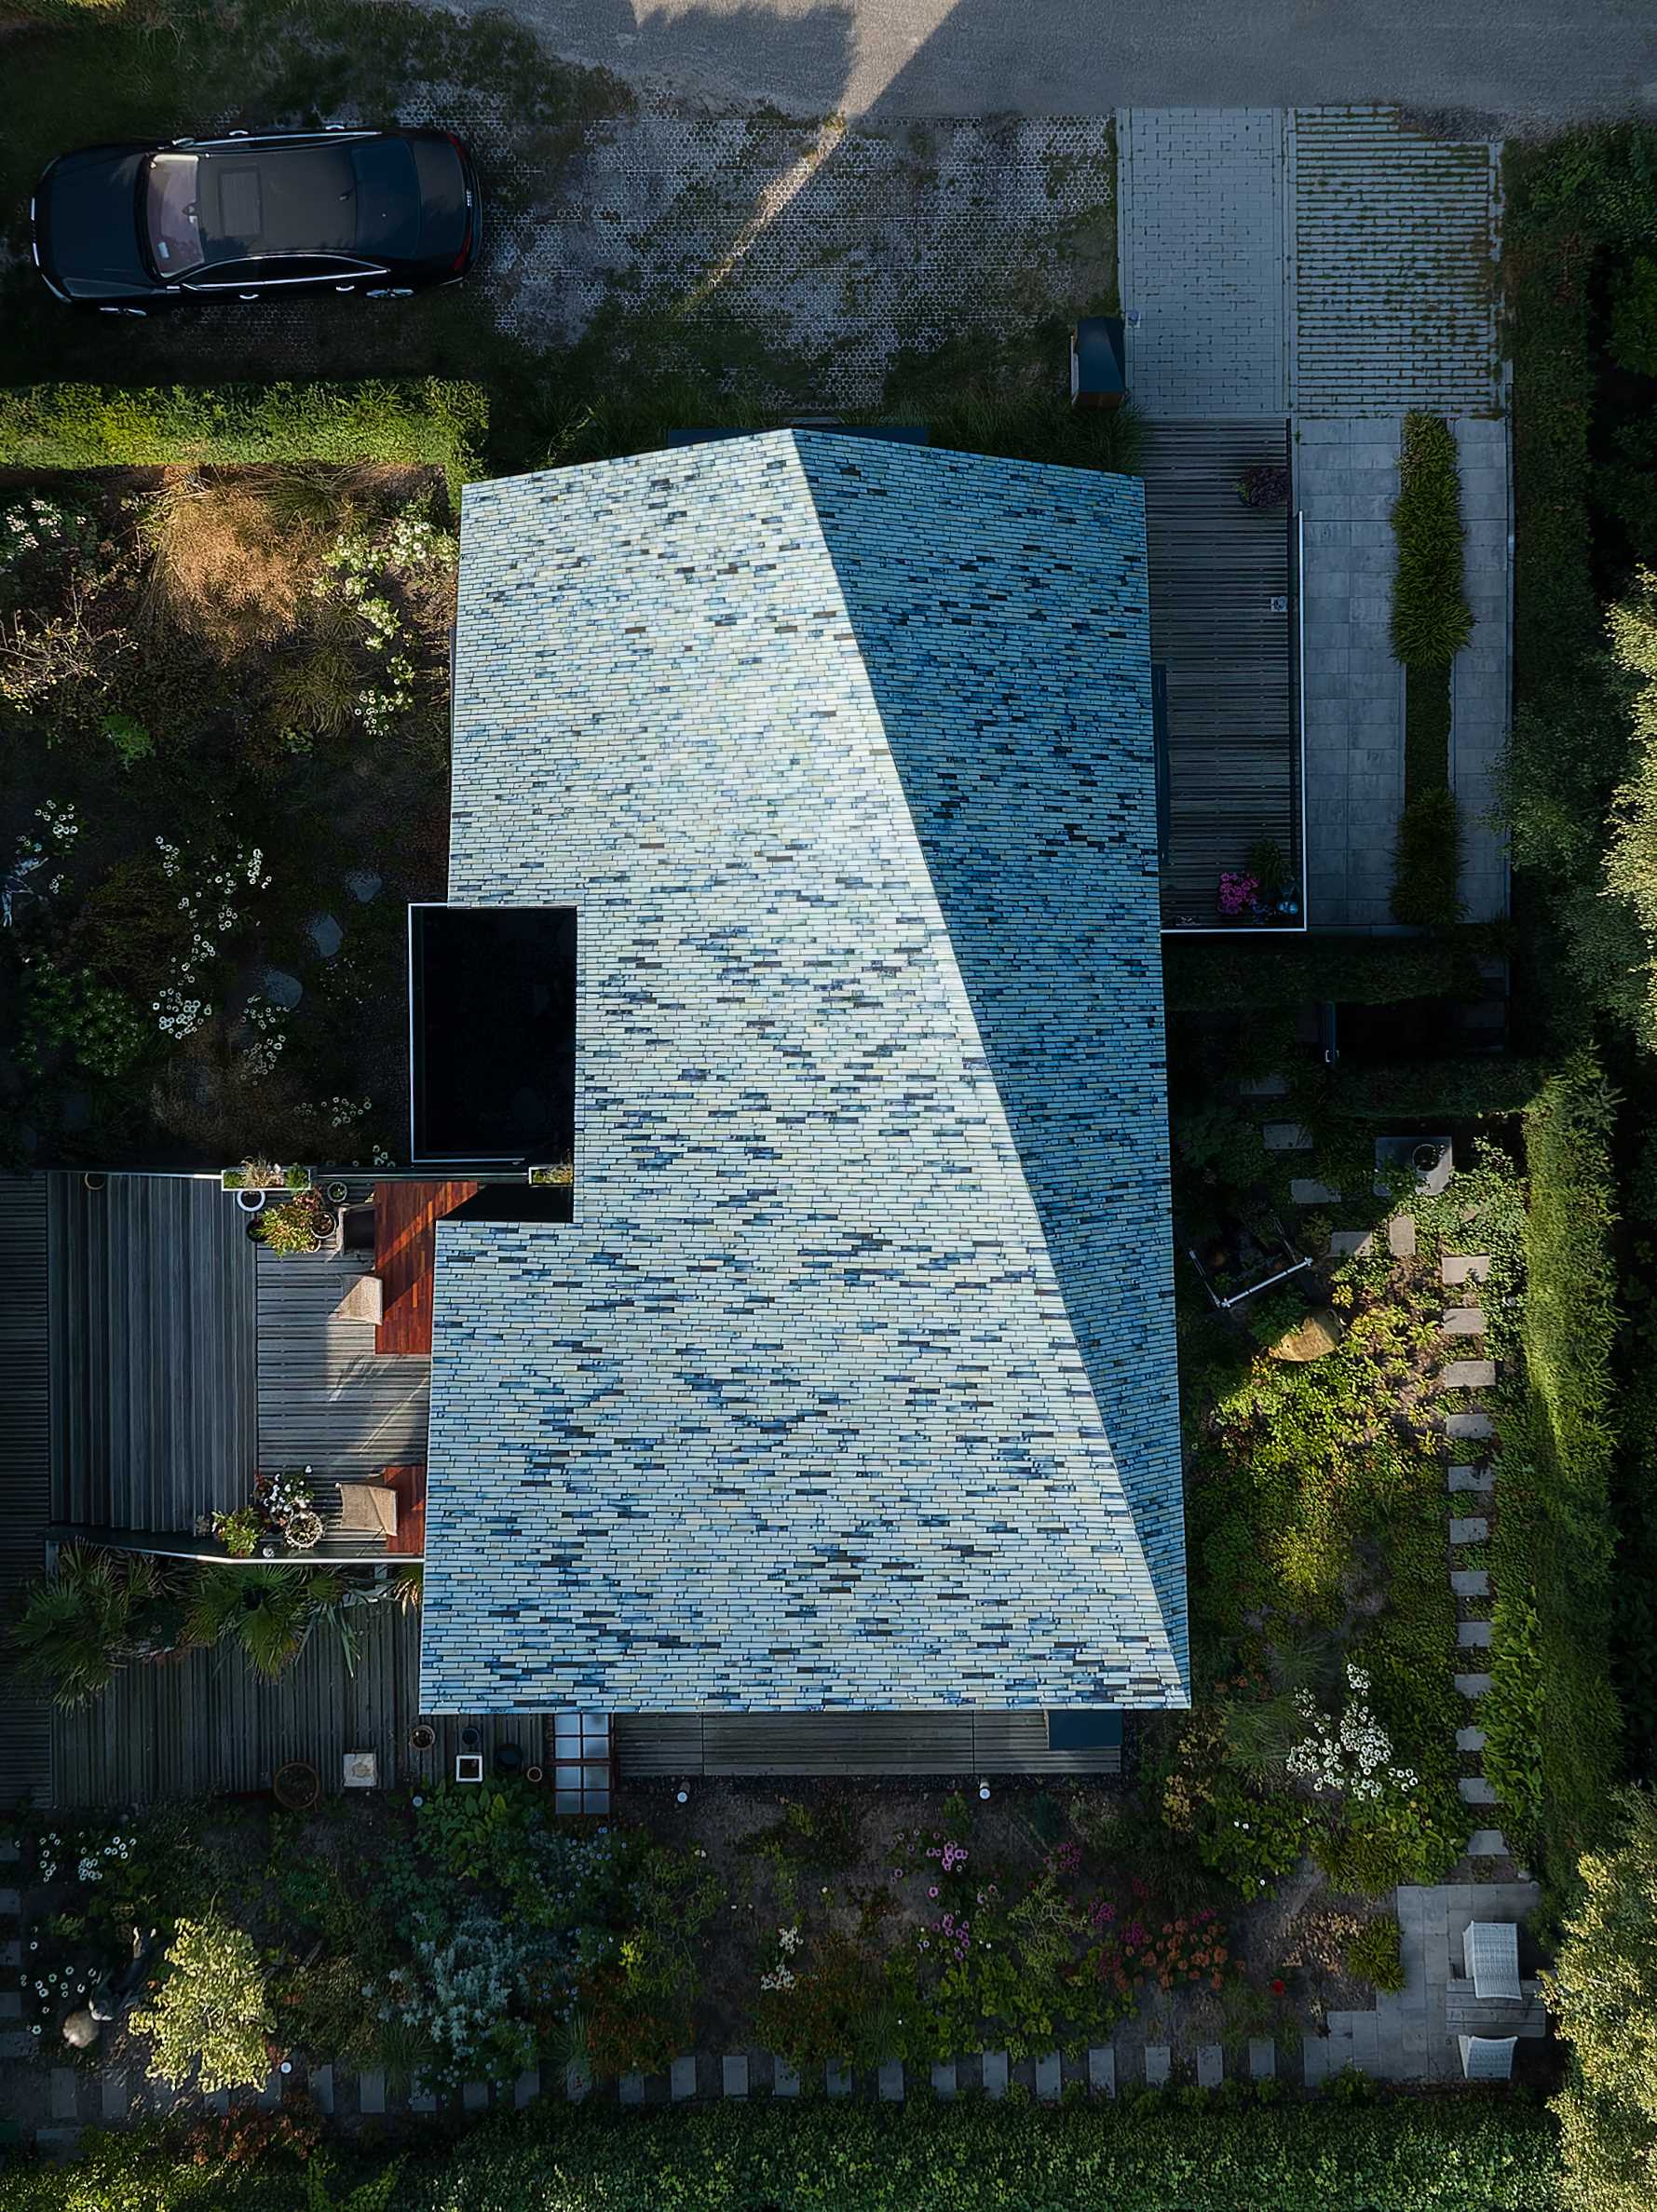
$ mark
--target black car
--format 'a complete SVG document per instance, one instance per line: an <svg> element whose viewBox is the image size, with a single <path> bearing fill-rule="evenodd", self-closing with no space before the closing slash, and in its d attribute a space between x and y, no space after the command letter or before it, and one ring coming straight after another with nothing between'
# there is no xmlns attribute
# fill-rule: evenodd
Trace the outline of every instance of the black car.
<svg viewBox="0 0 1657 2212"><path fill-rule="evenodd" d="M481 242L481 207L475 170L460 141L439 129L380 130L346 129L99 146L59 156L44 172L31 206L34 258L43 278L59 298L126 315L145 315L181 300L279 299L333 291L383 299L458 281L474 266Z"/></svg>

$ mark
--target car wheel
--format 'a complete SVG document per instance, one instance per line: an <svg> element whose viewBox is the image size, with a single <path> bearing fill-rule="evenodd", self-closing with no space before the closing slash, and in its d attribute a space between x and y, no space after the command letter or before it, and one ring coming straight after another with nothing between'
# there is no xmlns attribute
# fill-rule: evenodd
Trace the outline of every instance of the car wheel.
<svg viewBox="0 0 1657 2212"><path fill-rule="evenodd" d="M374 288L367 291L364 295L371 299L400 299L413 296L413 288Z"/></svg>
<svg viewBox="0 0 1657 2212"><path fill-rule="evenodd" d="M141 306L105 304L101 305L100 311L103 313L129 319L147 319L148 311Z"/></svg>

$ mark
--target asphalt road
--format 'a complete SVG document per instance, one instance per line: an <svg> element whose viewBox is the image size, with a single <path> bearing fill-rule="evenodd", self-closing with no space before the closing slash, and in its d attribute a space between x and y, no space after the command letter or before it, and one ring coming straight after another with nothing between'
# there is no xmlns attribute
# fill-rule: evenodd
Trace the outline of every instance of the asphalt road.
<svg viewBox="0 0 1657 2212"><path fill-rule="evenodd" d="M767 100L795 112L902 115L1096 114L1122 104L1293 104L1387 101L1482 131L1541 129L1580 117L1657 113L1657 0L682 0L635 7L631 0L503 0L509 12L536 25L553 52L681 91Z"/></svg>

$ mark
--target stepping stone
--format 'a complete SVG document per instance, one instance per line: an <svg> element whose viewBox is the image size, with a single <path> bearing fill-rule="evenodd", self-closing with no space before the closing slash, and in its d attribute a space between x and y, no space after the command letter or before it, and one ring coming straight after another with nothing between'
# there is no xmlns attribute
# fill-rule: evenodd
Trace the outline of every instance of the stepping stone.
<svg viewBox="0 0 1657 2212"><path fill-rule="evenodd" d="M1498 1800L1493 1785L1483 1776L1473 1777L1463 1776L1458 1780L1458 1790L1462 1802L1471 1806L1487 1807L1495 1805Z"/></svg>
<svg viewBox="0 0 1657 2212"><path fill-rule="evenodd" d="M486 2083L473 2081L465 2083L462 2089L463 2110L471 2113L479 2112L488 2109L489 2092ZM627 2101L625 2095L625 2078L623 2087L623 2101ZM642 2079L640 2080L640 2091L642 2099Z"/></svg>
<svg viewBox="0 0 1657 2212"><path fill-rule="evenodd" d="M1320 2087L1328 2075L1330 2063L1330 2046L1327 2037L1309 2035L1304 2038L1302 2045L1303 2077L1307 2088Z"/></svg>
<svg viewBox="0 0 1657 2212"><path fill-rule="evenodd" d="M428 2116L437 2114L439 2109L439 2099L435 2093L422 2089L412 2089L408 2098L408 2109L411 2113Z"/></svg>
<svg viewBox="0 0 1657 2212"><path fill-rule="evenodd" d="M645 2100L645 2082L643 2074L637 2071L630 2071L620 2077L618 2087L619 2100L623 2107L641 2107Z"/></svg>
<svg viewBox="0 0 1657 2212"><path fill-rule="evenodd" d="M957 2093L957 2070L954 2062L933 2062L930 2070L930 2083L934 2096L943 2100L953 2099Z"/></svg>
<svg viewBox="0 0 1657 2212"><path fill-rule="evenodd" d="M318 2108L324 2115L332 2117L335 2110L335 2095L333 2064L322 2064L311 2070L308 2079L309 2092Z"/></svg>
<svg viewBox="0 0 1657 2212"><path fill-rule="evenodd" d="M1476 1307L1464 1307L1448 1310L1446 1313L1441 1323L1442 1334L1453 1337L1483 1337L1486 1330L1486 1318L1482 1310Z"/></svg>
<svg viewBox="0 0 1657 2212"><path fill-rule="evenodd" d="M16 1887L0 1887L0 1917L20 1918L20 1893Z"/></svg>
<svg viewBox="0 0 1657 2212"><path fill-rule="evenodd" d="M982 2056L983 2085L985 2095L994 2099L1003 2098L1007 2092L1009 2077L1009 2056L1004 2051L995 2052L986 2051Z"/></svg>
<svg viewBox="0 0 1657 2212"><path fill-rule="evenodd" d="M1476 1727L1468 1726L1457 1730L1457 1748L1460 1753L1474 1755L1483 1753L1487 1741L1486 1731Z"/></svg>
<svg viewBox="0 0 1657 2212"><path fill-rule="evenodd" d="M1311 1149L1312 1142L1310 1133L1297 1122L1275 1121L1264 1123L1262 1130L1262 1140L1268 1152L1282 1152Z"/></svg>
<svg viewBox="0 0 1657 2212"><path fill-rule="evenodd" d="M1087 2066L1089 2088L1093 2093L1114 2097L1116 2093L1116 2059L1114 2048L1095 2046L1087 2051Z"/></svg>
<svg viewBox="0 0 1657 2212"><path fill-rule="evenodd" d="M749 2089L749 2063L746 2054L725 2055L722 2058L722 2094L727 2098L746 2098Z"/></svg>
<svg viewBox="0 0 1657 2212"><path fill-rule="evenodd" d="M1441 1278L1446 1286L1460 1287L1471 1282L1482 1282L1489 1279L1490 1260L1487 1255L1444 1255L1441 1264Z"/></svg>
<svg viewBox="0 0 1657 2212"><path fill-rule="evenodd" d="M1494 1429L1489 1416L1483 1412L1453 1413L1446 1418L1446 1433L1448 1438L1456 1440L1488 1440L1494 1436Z"/></svg>
<svg viewBox="0 0 1657 2212"><path fill-rule="evenodd" d="M670 2070L670 2092L672 2101L681 2101L693 2097L697 2093L697 2060L693 2055L672 2058Z"/></svg>
<svg viewBox="0 0 1657 2212"><path fill-rule="evenodd" d="M1153 2088L1165 2086L1169 2081L1171 2070L1171 2047L1166 2045L1147 2044L1144 2053L1146 2086Z"/></svg>
<svg viewBox="0 0 1657 2212"><path fill-rule="evenodd" d="M383 2069L362 2069L359 2078L359 2109L363 2115L382 2116L386 2110L386 2087Z"/></svg>
<svg viewBox="0 0 1657 2212"><path fill-rule="evenodd" d="M263 2110L275 2110L280 2105L285 2078L273 2068L256 2097L256 2105Z"/></svg>
<svg viewBox="0 0 1657 2212"><path fill-rule="evenodd" d="M882 2063L877 2070L877 2081L878 2096L882 2101L903 2102L904 2096L904 2079L903 2063L898 2060L889 2060Z"/></svg>
<svg viewBox="0 0 1657 2212"><path fill-rule="evenodd" d="M1317 1180L1309 1178L1293 1178L1290 1185L1291 1201L1297 1205L1314 1206L1336 1204L1340 1203L1340 1192Z"/></svg>
<svg viewBox="0 0 1657 2212"><path fill-rule="evenodd" d="M299 979L289 972L274 968L268 968L264 970L261 982L262 994L272 1005L288 1011L297 1006L304 995L304 987Z"/></svg>
<svg viewBox="0 0 1657 2212"><path fill-rule="evenodd" d="M514 2109L522 2110L536 2099L540 2094L540 2077L538 2069L530 2069L523 2072L517 2077L513 2090Z"/></svg>
<svg viewBox="0 0 1657 2212"><path fill-rule="evenodd" d="M1288 1080L1283 1074L1272 1074L1243 1081L1238 1085L1240 1097L1247 1098L1271 1098L1284 1095L1288 1089Z"/></svg>
<svg viewBox="0 0 1657 2212"><path fill-rule="evenodd" d="M1249 2071L1251 2080L1256 2081L1276 2079L1275 2042L1269 2038L1251 2038L1248 2044Z"/></svg>
<svg viewBox="0 0 1657 2212"><path fill-rule="evenodd" d="M15 1863L20 1860L20 1845L14 1838L0 1841L0 1864Z"/></svg>
<svg viewBox="0 0 1657 2212"><path fill-rule="evenodd" d="M1494 1387L1497 1379L1495 1362L1488 1360L1457 1360L1448 1362L1436 1379L1435 1388L1440 1391L1489 1389Z"/></svg>
<svg viewBox="0 0 1657 2212"><path fill-rule="evenodd" d="M23 2059L31 2056L39 2039L34 2038L25 2032L7 2031L0 2033L0 2059Z"/></svg>
<svg viewBox="0 0 1657 2212"><path fill-rule="evenodd" d="M335 917L323 911L311 917L306 925L306 933L320 957L330 960L337 954L344 941L345 931Z"/></svg>
<svg viewBox="0 0 1657 2212"><path fill-rule="evenodd" d="M0 1991L0 2019L17 2020L21 2018L21 1993L18 1990Z"/></svg>
<svg viewBox="0 0 1657 2212"><path fill-rule="evenodd" d="M1373 1231L1360 1230L1338 1230L1331 1233L1329 1241L1329 1256L1338 1258L1365 1255L1372 1249L1374 1242Z"/></svg>
<svg viewBox="0 0 1657 2212"><path fill-rule="evenodd" d="M1487 1674L1458 1674L1454 1678L1456 1689L1462 1696L1471 1699L1476 1699L1487 1694L1492 1685L1492 1677Z"/></svg>
<svg viewBox="0 0 1657 2212"><path fill-rule="evenodd" d="M1504 1857L1509 1855L1506 1840L1500 1831L1492 1829L1482 1829L1474 1831L1468 1842L1467 1855L1474 1858L1486 1857Z"/></svg>
<svg viewBox="0 0 1657 2212"><path fill-rule="evenodd" d="M580 2101L588 2096L591 2087L591 2076L582 2069L572 2063L565 2068L565 2097L572 2101Z"/></svg>
<svg viewBox="0 0 1657 2212"><path fill-rule="evenodd" d="M105 2074L100 2079L101 2116L106 2124L119 2124L127 2119L129 2109L129 2097L126 2075L121 2073Z"/></svg>
<svg viewBox="0 0 1657 2212"><path fill-rule="evenodd" d="M22 1956L20 1942L15 1938L0 1942L0 1968L19 1969L21 1965Z"/></svg>
<svg viewBox="0 0 1657 2212"><path fill-rule="evenodd" d="M853 2079L849 2070L836 2062L829 2062L825 2069L825 2078L827 2093L830 2097L845 2097L850 2096L853 2086Z"/></svg>
<svg viewBox="0 0 1657 2212"><path fill-rule="evenodd" d="M773 2056L773 2095L778 2097L795 2098L799 2096L801 2084L800 2077L795 2068L783 2058Z"/></svg>
<svg viewBox="0 0 1657 2212"><path fill-rule="evenodd" d="M1454 1569L1449 1577L1455 1595L1471 1598L1487 1597L1489 1594L1489 1576L1486 1569Z"/></svg>
<svg viewBox="0 0 1657 2212"><path fill-rule="evenodd" d="M1447 1487L1451 1493L1473 1492L1487 1492L1494 1487L1494 1469L1488 1464L1450 1464L1447 1472ZM1450 1419L1481 1419L1481 1416L1457 1416Z"/></svg>
<svg viewBox="0 0 1657 2212"><path fill-rule="evenodd" d="M76 2074L73 2068L57 2067L50 2070L50 2108L52 2119L59 2122L73 2122L76 2116Z"/></svg>
<svg viewBox="0 0 1657 2212"><path fill-rule="evenodd" d="M1488 1536L1488 1520L1482 1516L1468 1517L1451 1517L1449 1524L1448 1542L1454 1547L1487 1542Z"/></svg>
<svg viewBox="0 0 1657 2212"><path fill-rule="evenodd" d="M1199 2046L1197 2053L1197 2077L1199 2086L1205 2089L1216 2089L1221 2085L1224 2076L1223 2048L1216 2043Z"/></svg>
<svg viewBox="0 0 1657 2212"><path fill-rule="evenodd" d="M1060 2053L1056 2051L1037 2057L1035 2072L1036 2096L1039 2102L1058 2102L1062 2089L1062 2060Z"/></svg>
<svg viewBox="0 0 1657 2212"><path fill-rule="evenodd" d="M383 879L379 874L368 869L359 869L346 874L345 881L353 897L360 902L370 902L377 896L382 887Z"/></svg>
<svg viewBox="0 0 1657 2212"><path fill-rule="evenodd" d="M1461 1649L1489 1649L1491 1642L1492 1622L1487 1619L1461 1622L1458 1625L1458 1646Z"/></svg>
<svg viewBox="0 0 1657 2212"><path fill-rule="evenodd" d="M1389 1249L1393 1257L1400 1258L1415 1257L1417 1249L1417 1232L1415 1220L1406 1215L1391 1217L1387 1225Z"/></svg>
<svg viewBox="0 0 1657 2212"><path fill-rule="evenodd" d="M61 2125L38 2128L35 2132L34 2142L37 2149L56 2158L68 2158L77 2147L83 2132L78 2125Z"/></svg>

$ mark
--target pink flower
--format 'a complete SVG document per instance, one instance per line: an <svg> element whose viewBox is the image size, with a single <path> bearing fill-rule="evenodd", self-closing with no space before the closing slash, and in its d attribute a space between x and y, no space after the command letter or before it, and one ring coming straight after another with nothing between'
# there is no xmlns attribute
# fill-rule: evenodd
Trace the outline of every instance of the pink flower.
<svg viewBox="0 0 1657 2212"><path fill-rule="evenodd" d="M929 1898L933 1900L937 1899L940 1893L938 1887L934 1885L930 1888L928 1892Z"/></svg>

